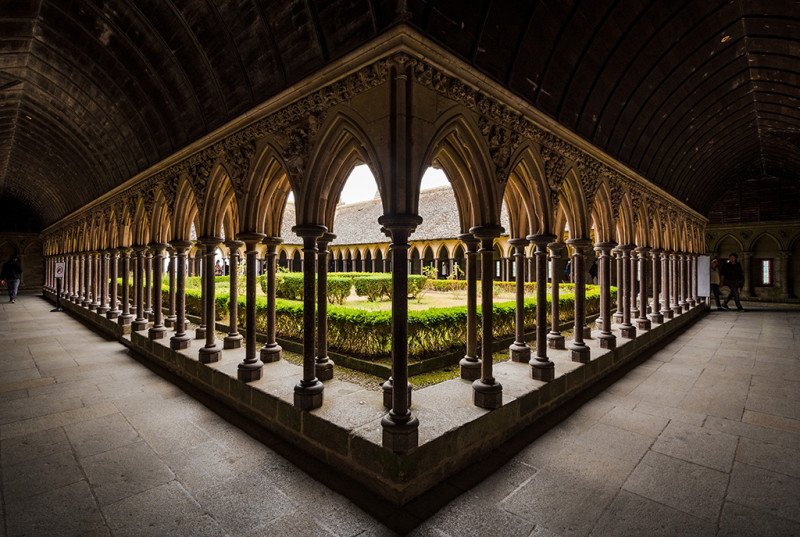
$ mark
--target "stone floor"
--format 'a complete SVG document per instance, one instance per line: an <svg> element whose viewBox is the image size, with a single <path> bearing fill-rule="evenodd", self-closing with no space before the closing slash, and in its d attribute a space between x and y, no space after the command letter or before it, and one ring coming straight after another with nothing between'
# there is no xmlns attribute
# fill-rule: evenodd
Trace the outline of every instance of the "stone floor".
<svg viewBox="0 0 800 537"><path fill-rule="evenodd" d="M528 431L483 464L457 475L426 496L398 510L371 497L349 480L302 456L278 440L248 425L186 386L177 386L128 354L124 346L99 336L39 297L23 294L15 304L0 304L0 476L2 480L2 536L335 535L447 535L553 536L584 535L800 535L800 311L755 305L744 313L712 312L664 348L589 399L549 420L556 424L548 431Z"/></svg>

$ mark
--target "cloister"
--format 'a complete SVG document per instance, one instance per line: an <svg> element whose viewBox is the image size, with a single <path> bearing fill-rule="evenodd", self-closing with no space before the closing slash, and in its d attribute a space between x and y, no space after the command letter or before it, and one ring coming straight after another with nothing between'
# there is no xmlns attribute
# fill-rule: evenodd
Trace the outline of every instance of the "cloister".
<svg viewBox="0 0 800 537"><path fill-rule="evenodd" d="M449 480L514 443L522 434L586 398L705 322L709 292L708 258L738 253L745 273L741 296L752 301L794 303L800 281L800 219L790 205L797 191L797 82L752 75L744 83L722 57L731 35L749 70L772 69L753 47L771 27L752 29L763 19L798 26L790 8L776 1L767 15L745 2L731 24L716 24L731 7L690 6L696 24L679 40L664 37L684 20L637 6L639 21L623 31L586 1L558 7L541 1L525 8L529 22L502 54L478 38L505 42L496 2L461 6L484 22L478 31L436 21L451 8L441 3L335 3L289 2L283 7L250 6L246 17L224 1L213 7L230 40L244 39L264 17L318 28L322 61L305 64L309 36L281 37L273 27L257 40L280 52L286 63L274 66L258 46L225 47L221 37L200 60L221 70L212 82L168 66L185 62L189 44L167 37L175 23L207 45L218 30L181 11L147 19L153 9L90 5L72 9L43 0L8 11L38 28L60 12L66 28L96 20L85 49L120 69L103 73L104 97L88 89L19 105L13 124L39 129L37 113L46 110L52 128L9 140L9 157L0 161L0 205L9 221L20 218L14 203L38 216L39 234L12 236L7 244L24 245L27 285L41 256L42 296L94 330L296 448L300 457L338 471L395 507L426 501ZM390 375L377 390L366 390L344 375L337 348L329 349L328 280L331 273L383 273L391 277ZM458 363L458 378L419 388L411 382L409 283L419 274L465 281L464 355ZM302 273L302 341L280 335L277 287L283 272ZM571 18L586 9L614 36L608 58L595 62L600 39L584 42L574 27L536 26L537 17ZM54 128L65 111L129 91L151 96L145 108L86 105L74 125L95 125L93 142ZM61 47L77 51L59 88L84 84L82 45L44 31L42 59ZM340 201L345 184L358 166L367 166L379 188L375 199L350 204ZM496 337L496 281L514 290L514 343ZM115 47L145 38L139 29L119 30L117 17L140 21L157 39L126 60ZM779 75L797 71L797 37L783 37ZM422 177L431 167L444 173L450 186L423 191ZM541 41L564 42L577 39L569 54L556 47L540 59ZM561 282L569 282L571 326L564 326ZM674 66L669 56L686 43L697 43L704 42ZM596 317L586 312L589 285L600 298ZM30 76L25 91L46 92L47 82ZM16 92L16 83L0 71L0 91ZM535 310L526 316L526 290L535 289ZM200 277L200 298L189 292L189 277ZM663 53L642 45L666 38ZM206 88L193 96L181 94L195 83ZM300 366L283 358L291 351L302 355ZM739 40L737 20L751 23ZM600 77L604 69L615 70L617 79ZM221 255L225 277L214 273ZM694 77L714 79L714 89ZM754 120L756 135L743 135Z"/></svg>

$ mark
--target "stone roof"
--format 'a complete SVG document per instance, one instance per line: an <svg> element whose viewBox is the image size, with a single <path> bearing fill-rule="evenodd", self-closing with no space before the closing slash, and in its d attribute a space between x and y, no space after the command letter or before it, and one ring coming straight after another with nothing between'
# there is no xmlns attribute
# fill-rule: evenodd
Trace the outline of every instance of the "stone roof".
<svg viewBox="0 0 800 537"><path fill-rule="evenodd" d="M419 213L424 221L410 237L411 241L446 239L452 239L461 233L455 197L449 185L421 191L419 202ZM390 242L382 232L377 219L384 214L380 198L366 201L337 206L333 232L338 236L331 245L348 245ZM281 234L285 244L301 245L302 241L291 230L296 221L294 203L287 203L283 219ZM507 234L509 227L508 215L504 203L501 214L501 223Z"/></svg>

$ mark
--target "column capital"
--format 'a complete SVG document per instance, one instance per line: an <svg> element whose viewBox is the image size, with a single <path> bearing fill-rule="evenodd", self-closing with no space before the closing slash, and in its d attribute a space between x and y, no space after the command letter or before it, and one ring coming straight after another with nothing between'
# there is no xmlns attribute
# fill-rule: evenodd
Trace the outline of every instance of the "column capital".
<svg viewBox="0 0 800 537"><path fill-rule="evenodd" d="M509 245L510 245L518 249L523 248L529 245L530 243L527 238L513 238L508 240Z"/></svg>
<svg viewBox="0 0 800 537"><path fill-rule="evenodd" d="M740 255L745 258L749 258L752 256L753 252L749 251L744 251L740 252Z"/></svg>
<svg viewBox="0 0 800 537"><path fill-rule="evenodd" d="M546 246L554 241L557 237L551 234L531 234L526 237L526 240L538 246Z"/></svg>
<svg viewBox="0 0 800 537"><path fill-rule="evenodd" d="M334 234L327 231L321 235L317 240L318 246L321 251L326 250L329 243L334 240L337 236Z"/></svg>
<svg viewBox="0 0 800 537"><path fill-rule="evenodd" d="M157 252L161 252L167 248L170 245L166 243L155 242L148 244L148 248L153 251Z"/></svg>
<svg viewBox="0 0 800 537"><path fill-rule="evenodd" d="M259 242L267 236L263 233L255 232L241 232L237 235L237 239L246 243L250 241Z"/></svg>
<svg viewBox="0 0 800 537"><path fill-rule="evenodd" d="M291 231L303 239L316 239L328 230L326 226L314 224L303 224L301 225L296 225L291 228Z"/></svg>
<svg viewBox="0 0 800 537"><path fill-rule="evenodd" d="M565 242L555 241L556 242L551 242L546 245L550 251L552 257L559 255L565 246Z"/></svg>
<svg viewBox="0 0 800 537"><path fill-rule="evenodd" d="M230 253L232 253L242 247L245 243L241 240L227 240L222 243L232 252Z"/></svg>
<svg viewBox="0 0 800 537"><path fill-rule="evenodd" d="M414 214L384 214L378 218L378 223L384 228L388 230L401 229L407 229L412 232L416 227L422 223L422 217Z"/></svg>
<svg viewBox="0 0 800 537"><path fill-rule="evenodd" d="M504 231L504 228L500 226L490 225L484 225L482 226L475 226L470 228L469 232L481 240L492 239L499 237Z"/></svg>
<svg viewBox="0 0 800 537"><path fill-rule="evenodd" d="M466 253L472 253L477 252L480 240L471 233L462 233L457 236L458 239L465 244L467 248Z"/></svg>
<svg viewBox="0 0 800 537"><path fill-rule="evenodd" d="M186 240L174 240L169 243L171 247L180 252L187 250L192 247L193 244L192 241Z"/></svg>
<svg viewBox="0 0 800 537"><path fill-rule="evenodd" d="M792 256L792 251L790 250L779 250L778 253L779 257L783 259L787 259Z"/></svg>
<svg viewBox="0 0 800 537"><path fill-rule="evenodd" d="M646 246L640 246L635 248L635 252L639 254L641 257L645 257L651 250L651 248Z"/></svg>
<svg viewBox="0 0 800 537"><path fill-rule="evenodd" d="M219 244L223 242L223 239L219 237L212 237L207 236L203 237L199 237L196 242L198 242L207 248L209 247L216 248Z"/></svg>
<svg viewBox="0 0 800 537"><path fill-rule="evenodd" d="M271 237L267 236L262 239L261 243L272 249L273 251L278 245L283 243L283 239L279 237Z"/></svg>
<svg viewBox="0 0 800 537"><path fill-rule="evenodd" d="M594 249L598 251L607 255L611 253L611 251L617 247L617 243L609 241L607 242L599 242L594 244Z"/></svg>
<svg viewBox="0 0 800 537"><path fill-rule="evenodd" d="M632 251L636 248L636 244L621 244L623 245L618 245L617 248L618 249L623 252L628 252Z"/></svg>
<svg viewBox="0 0 800 537"><path fill-rule="evenodd" d="M651 256L657 256L663 252L663 249L659 248L651 248L650 252Z"/></svg>
<svg viewBox="0 0 800 537"><path fill-rule="evenodd" d="M586 250L592 246L591 240L587 238L578 238L576 239L570 239L566 241L566 244L570 246L577 252L583 254Z"/></svg>
<svg viewBox="0 0 800 537"><path fill-rule="evenodd" d="M138 254L144 253L144 252L148 250L148 246L144 245L133 245L132 244L131 249L132 250Z"/></svg>

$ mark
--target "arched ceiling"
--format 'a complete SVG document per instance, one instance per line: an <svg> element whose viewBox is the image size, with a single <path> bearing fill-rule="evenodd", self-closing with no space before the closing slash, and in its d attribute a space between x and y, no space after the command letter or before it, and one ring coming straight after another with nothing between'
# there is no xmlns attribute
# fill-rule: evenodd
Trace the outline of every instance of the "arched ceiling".
<svg viewBox="0 0 800 537"><path fill-rule="evenodd" d="M398 23L406 22L571 129L702 213L730 186L752 176L770 175L796 180L800 177L800 0L547 0L526 2L441 0L181 0L0 0L0 200L26 208L44 226L102 195L144 169L241 114Z"/></svg>

